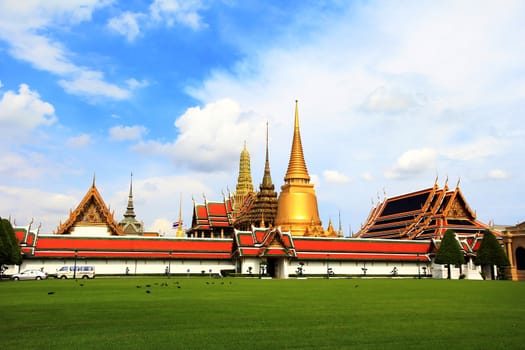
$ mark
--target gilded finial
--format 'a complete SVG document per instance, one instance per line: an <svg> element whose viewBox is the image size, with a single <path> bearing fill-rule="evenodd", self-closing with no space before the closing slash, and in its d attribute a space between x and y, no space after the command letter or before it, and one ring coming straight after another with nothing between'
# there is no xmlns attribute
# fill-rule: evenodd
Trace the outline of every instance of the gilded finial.
<svg viewBox="0 0 525 350"><path fill-rule="evenodd" d="M308 173L304 157L300 133L299 120L298 104L298 100L296 100L294 124L294 132L293 137L291 154L287 172L284 180L287 183L293 182L310 183L310 177Z"/></svg>

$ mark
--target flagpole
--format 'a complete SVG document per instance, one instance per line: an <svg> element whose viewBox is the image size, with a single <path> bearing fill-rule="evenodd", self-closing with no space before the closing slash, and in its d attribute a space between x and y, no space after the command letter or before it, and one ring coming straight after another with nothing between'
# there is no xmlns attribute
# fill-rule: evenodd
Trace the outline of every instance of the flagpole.
<svg viewBox="0 0 525 350"><path fill-rule="evenodd" d="M176 235L178 237L184 237L184 233L182 229L182 191L180 194L179 210L179 214L178 227Z"/></svg>

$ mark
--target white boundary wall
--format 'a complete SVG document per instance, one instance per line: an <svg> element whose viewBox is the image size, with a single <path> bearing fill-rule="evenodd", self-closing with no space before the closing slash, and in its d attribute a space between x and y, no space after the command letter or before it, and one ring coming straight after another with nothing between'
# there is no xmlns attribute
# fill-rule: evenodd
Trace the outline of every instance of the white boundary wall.
<svg viewBox="0 0 525 350"><path fill-rule="evenodd" d="M224 260L184 260L174 259L170 260L164 259L79 259L76 260L76 266L85 265L90 265L95 267L95 274L106 275L133 275L156 274L165 274L169 271L172 274L203 274L219 274L221 270L232 270L235 268L232 262ZM57 269L63 266L75 266L75 259L25 259L20 267L20 271L31 269L40 269L49 274L55 274ZM11 268L6 272L10 274L18 272L18 268L15 267Z"/></svg>
<svg viewBox="0 0 525 350"><path fill-rule="evenodd" d="M291 275L295 275L302 261L303 275L309 275L326 276L330 267L335 276L365 277L386 276L430 276L437 279L447 279L447 269L445 265L438 265L430 263L402 262L368 261L339 261L291 260L283 258L276 259L275 274L277 278L287 278ZM236 270L236 265L234 261L218 259L214 260L166 259L91 259L77 258L76 265L91 265L95 267L96 274L105 275L136 275L155 274L159 275L166 274L168 270L172 274L202 274L206 275L213 274L219 274L221 270ZM24 259L21 266L10 266L6 273L11 274L28 269L41 269L49 274L55 274L57 269L63 266L74 266L76 261L72 258L64 259L32 259ZM244 257L239 260L236 272L245 275L249 275L251 269L251 275L258 275L261 262L260 258L248 258ZM481 280L481 268L470 262L462 266L462 272L467 280ZM460 269L453 267L451 279L456 279L460 278Z"/></svg>

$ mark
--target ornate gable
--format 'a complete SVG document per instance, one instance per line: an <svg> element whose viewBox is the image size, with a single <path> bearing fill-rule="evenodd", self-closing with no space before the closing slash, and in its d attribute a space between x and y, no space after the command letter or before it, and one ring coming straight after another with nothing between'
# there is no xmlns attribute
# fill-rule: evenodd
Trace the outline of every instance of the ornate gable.
<svg viewBox="0 0 525 350"><path fill-rule="evenodd" d="M114 218L114 214L110 213L93 181L93 184L75 210L71 211L69 217L66 222L60 225L55 233L59 235L71 234L77 226L107 226L110 235L117 235L119 236L124 234L121 228L116 222Z"/></svg>
<svg viewBox="0 0 525 350"><path fill-rule="evenodd" d="M458 186L451 195L451 197L444 211L444 216L452 218L466 218L472 220L476 218L475 213L471 210L466 201Z"/></svg>

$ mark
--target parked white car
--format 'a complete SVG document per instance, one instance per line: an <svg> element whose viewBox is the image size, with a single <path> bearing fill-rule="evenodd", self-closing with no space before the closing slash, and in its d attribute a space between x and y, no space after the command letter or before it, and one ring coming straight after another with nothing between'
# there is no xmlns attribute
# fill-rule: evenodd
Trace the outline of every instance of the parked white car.
<svg viewBox="0 0 525 350"><path fill-rule="evenodd" d="M26 270L20 273L14 274L11 277L12 280L39 280L46 279L48 274L39 270Z"/></svg>

